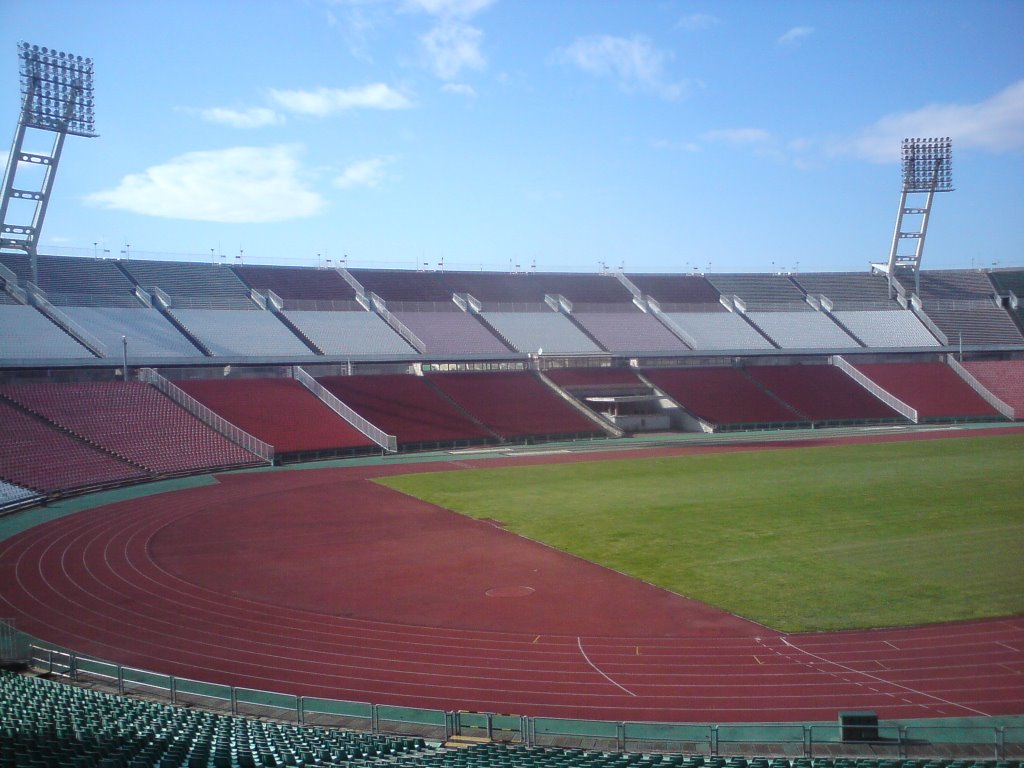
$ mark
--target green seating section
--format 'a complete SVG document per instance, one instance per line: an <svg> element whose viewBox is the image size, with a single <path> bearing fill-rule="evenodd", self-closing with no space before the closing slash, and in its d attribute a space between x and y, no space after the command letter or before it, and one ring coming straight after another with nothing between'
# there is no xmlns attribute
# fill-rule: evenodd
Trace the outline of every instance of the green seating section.
<svg viewBox="0 0 1024 768"><path fill-rule="evenodd" d="M417 739L276 723L139 700L0 671L0 768L246 768L288 766L398 766L420 768L1023 768L1017 761L973 760L918 760L734 757L606 752L592 750L513 746L489 743L462 749L440 749Z"/></svg>
<svg viewBox="0 0 1024 768"><path fill-rule="evenodd" d="M412 759L404 764L416 765L418 754L435 751L421 740L267 722L138 700L5 672L0 674L0 768L253 768L257 766L368 766L393 763L398 756Z"/></svg>

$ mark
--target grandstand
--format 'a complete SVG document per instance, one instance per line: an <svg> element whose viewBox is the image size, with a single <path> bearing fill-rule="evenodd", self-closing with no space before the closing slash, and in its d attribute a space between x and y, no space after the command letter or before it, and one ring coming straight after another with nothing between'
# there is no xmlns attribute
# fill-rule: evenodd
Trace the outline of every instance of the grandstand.
<svg viewBox="0 0 1024 768"><path fill-rule="evenodd" d="M356 458L430 451L500 453L535 443L623 446L646 432L668 441L718 433L748 433L756 440L784 429L800 436L825 428L899 430L918 424L1007 423L1024 415L1024 343L1018 297L1023 282L1020 270L922 272L920 297L903 287L890 299L884 277L857 273L762 275L503 273L311 268L40 256L38 286L29 283L26 259L3 255L0 282L0 512L11 513L94 491L221 470L322 459ZM701 758L625 751L624 723L574 749L537 746L529 717L464 714L502 720L519 745L478 744L467 750L444 749L438 742L459 731L443 712L436 741L382 735L376 717L389 706L373 704L358 724L372 734L298 724L306 714L299 704L294 725L240 717L237 690L226 697L235 715L178 708L3 675L0 764L93 766L404 765L445 766L683 765L689 768L817 768L817 763ZM936 764L856 765L833 761L824 768L944 768ZM710 746L667 744L669 751L709 752ZM82 717L73 740L64 736L75 717ZM121 730L99 724L98 712Z"/></svg>

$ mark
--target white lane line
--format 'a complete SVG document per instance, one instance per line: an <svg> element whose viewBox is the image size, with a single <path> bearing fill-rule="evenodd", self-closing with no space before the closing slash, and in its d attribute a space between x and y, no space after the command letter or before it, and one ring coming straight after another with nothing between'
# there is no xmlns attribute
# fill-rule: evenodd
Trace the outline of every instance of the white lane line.
<svg viewBox="0 0 1024 768"><path fill-rule="evenodd" d="M631 696L636 697L636 694L618 683L610 677L598 667L593 662L586 653L583 648L581 638L578 637L577 640L579 649L583 657L590 666L610 683Z"/></svg>
<svg viewBox="0 0 1024 768"><path fill-rule="evenodd" d="M883 684L897 687L920 696L924 696L954 707L962 708L988 718L990 714L964 704L957 703L911 687L873 675L865 671L859 671L848 666L817 655L793 645L786 637L780 637L781 641L787 646L798 652L812 657L824 663L834 665L851 672L862 675Z"/></svg>

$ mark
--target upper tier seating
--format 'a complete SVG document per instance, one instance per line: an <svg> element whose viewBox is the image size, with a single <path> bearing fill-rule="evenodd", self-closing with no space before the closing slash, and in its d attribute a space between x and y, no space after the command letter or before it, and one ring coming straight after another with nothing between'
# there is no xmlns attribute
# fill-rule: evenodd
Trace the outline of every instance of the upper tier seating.
<svg viewBox="0 0 1024 768"><path fill-rule="evenodd" d="M59 306L139 307L143 304L134 294L134 285L117 266L117 262L105 259L67 258L39 255L37 259L38 278L35 282L52 304ZM24 289L31 278L31 270L28 256L19 254L0 254L0 261L18 276L19 283Z"/></svg>
<svg viewBox="0 0 1024 768"><path fill-rule="evenodd" d="M5 426L0 432L0 479L43 493L53 493L144 479L150 475L143 469L128 463L56 428L42 420L21 410L6 400L0 397L0 422Z"/></svg>
<svg viewBox="0 0 1024 768"><path fill-rule="evenodd" d="M331 309L333 303L350 304L355 302L356 294L354 290L335 269L315 269L302 267L253 265L234 267L234 271L251 287L261 291L271 290L285 301L285 307L300 309Z"/></svg>
<svg viewBox="0 0 1024 768"><path fill-rule="evenodd" d="M456 309L452 311L407 311L395 312L396 317L412 331L423 343L428 355L437 355L508 354L510 349L473 316Z"/></svg>
<svg viewBox="0 0 1024 768"><path fill-rule="evenodd" d="M920 295L925 313L947 335L950 345L974 345L1007 344L1019 345L1024 343L1024 337L1008 313L995 305L993 298L995 291L987 273L961 270L940 270L920 272Z"/></svg>
<svg viewBox="0 0 1024 768"><path fill-rule="evenodd" d="M963 381L950 366L939 362L918 363L890 363L856 364L856 368L885 390L918 411L920 419L934 418L939 419L976 417L999 418L1000 414Z"/></svg>
<svg viewBox="0 0 1024 768"><path fill-rule="evenodd" d="M537 353L542 350L546 354L566 354L599 353L604 351L573 324L569 317L550 310L539 312L486 312L483 317L502 337L513 348L524 353Z"/></svg>
<svg viewBox="0 0 1024 768"><path fill-rule="evenodd" d="M34 307L25 305L0 305L0 360L64 358L84 358L95 359L95 355L65 332Z"/></svg>
<svg viewBox="0 0 1024 768"><path fill-rule="evenodd" d="M249 289L228 266L190 262L139 261L122 261L121 265L138 285L148 291L153 287L158 287L171 297L173 306L177 308L254 310L258 308L249 296Z"/></svg>
<svg viewBox="0 0 1024 768"><path fill-rule="evenodd" d="M807 293L815 297L824 296L831 300L835 310L895 310L901 308L895 298L888 298L888 279L882 274L842 272L844 273L805 273L792 276L793 280Z"/></svg>
<svg viewBox="0 0 1024 768"><path fill-rule="evenodd" d="M485 310L509 308L513 306L536 308L543 304L545 295L549 293L542 277L537 273L513 273L459 272L444 272L443 279L447 289L453 294L469 294L482 303Z"/></svg>
<svg viewBox="0 0 1024 768"><path fill-rule="evenodd" d="M7 292L2 289L3 287L1 282L0 285L0 305L16 305L21 304L10 296Z"/></svg>
<svg viewBox="0 0 1024 768"><path fill-rule="evenodd" d="M693 415L713 425L746 425L803 422L805 418L766 393L738 368L728 367L706 368L650 368L643 371L645 377Z"/></svg>
<svg viewBox="0 0 1024 768"><path fill-rule="evenodd" d="M983 361L965 362L964 367L989 391L1004 402L1015 409L1015 420L1024 420L1024 360L1010 360L1006 361Z"/></svg>
<svg viewBox="0 0 1024 768"><path fill-rule="evenodd" d="M352 269L348 271L368 293L374 293L391 305L395 303L451 303L452 293L444 282L443 273L401 270Z"/></svg>
<svg viewBox="0 0 1024 768"><path fill-rule="evenodd" d="M14 484L0 480L0 509L34 499L38 498L40 494L30 489L24 488Z"/></svg>
<svg viewBox="0 0 1024 768"><path fill-rule="evenodd" d="M274 447L276 454L325 452L341 449L364 449L377 447L372 441L336 414L300 383L290 378L216 379L174 381L176 385L226 420Z"/></svg>
<svg viewBox="0 0 1024 768"><path fill-rule="evenodd" d="M580 413L531 373L524 372L430 374L427 378L447 396L494 432L505 438L540 436L561 436L603 433L598 426Z"/></svg>
<svg viewBox="0 0 1024 768"><path fill-rule="evenodd" d="M385 432L396 436L399 447L413 445L483 441L493 438L493 434L471 419L442 395L423 377L404 374L393 375L333 376L319 378L320 384L363 417Z"/></svg>
<svg viewBox="0 0 1024 768"><path fill-rule="evenodd" d="M852 378L835 366L827 365L768 365L764 366L749 366L744 369L748 375L809 420L817 422L902 419L900 415L861 386Z"/></svg>
<svg viewBox="0 0 1024 768"><path fill-rule="evenodd" d="M720 297L719 291L702 275L654 274L634 274L627 277L638 288L643 296L649 296L657 301L665 312L699 311L703 312L726 311L719 301Z"/></svg>
<svg viewBox="0 0 1024 768"><path fill-rule="evenodd" d="M715 312L675 312L667 313L667 317L673 322L695 342L694 349L701 350L733 350L772 349L773 345L756 330L739 314L726 311Z"/></svg>
<svg viewBox="0 0 1024 768"><path fill-rule="evenodd" d="M765 274L724 274L708 276L708 281L724 296L737 296L745 303L747 311L805 311L813 309L806 302L804 293L788 276Z"/></svg>
<svg viewBox="0 0 1024 768"><path fill-rule="evenodd" d="M640 311L626 312L574 312L573 318L582 325L592 337L598 340L603 348L614 353L634 353L641 352L660 353L685 351L690 349L654 316Z"/></svg>
<svg viewBox="0 0 1024 768"><path fill-rule="evenodd" d="M1010 308L1008 309L1017 324L1019 329L1024 331L1024 269L1016 270L999 270L991 272L989 276L993 285L1001 296L1011 292L1018 298L1018 304L1016 310Z"/></svg>
<svg viewBox="0 0 1024 768"><path fill-rule="evenodd" d="M76 323L101 341L106 347L108 356L119 360L123 350L122 336L127 338L129 361L139 357L203 357L202 353L156 309L139 307L131 309L119 307L77 307L67 306L60 309Z"/></svg>
<svg viewBox="0 0 1024 768"><path fill-rule="evenodd" d="M750 320L772 339L779 348L790 349L833 349L856 348L862 346L826 315L819 312L809 313L802 311L780 311L768 312L759 311L746 313Z"/></svg>
<svg viewBox="0 0 1024 768"><path fill-rule="evenodd" d="M137 382L81 382L77 383L33 383L0 387L0 394L38 415L108 451L159 474L192 472L204 469L257 463L258 459L207 426L151 386Z"/></svg>
<svg viewBox="0 0 1024 768"><path fill-rule="evenodd" d="M310 356L314 354L301 340L270 311L253 311L232 309L224 310L172 308L169 312L216 356L250 356L254 357L275 355Z"/></svg>
<svg viewBox="0 0 1024 768"><path fill-rule="evenodd" d="M357 311L285 310L283 314L327 355L377 356L400 355L409 356L415 354L415 350L378 315L361 309Z"/></svg>
<svg viewBox="0 0 1024 768"><path fill-rule="evenodd" d="M919 347L940 346L939 342L913 312L902 310L898 311L882 310L844 311L838 310L833 313L837 319L868 347Z"/></svg>

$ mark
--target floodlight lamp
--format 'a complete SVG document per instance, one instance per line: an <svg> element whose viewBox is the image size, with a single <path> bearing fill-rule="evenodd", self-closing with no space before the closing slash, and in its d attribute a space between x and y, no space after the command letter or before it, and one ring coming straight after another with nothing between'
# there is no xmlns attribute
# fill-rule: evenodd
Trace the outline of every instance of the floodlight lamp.
<svg viewBox="0 0 1024 768"><path fill-rule="evenodd" d="M29 127L89 137L95 136L93 105L93 67L91 59L23 42L18 44L22 101L21 123Z"/></svg>
<svg viewBox="0 0 1024 768"><path fill-rule="evenodd" d="M903 187L905 192L925 192L952 191L952 140L948 137L942 138L904 139L901 152L902 162Z"/></svg>

